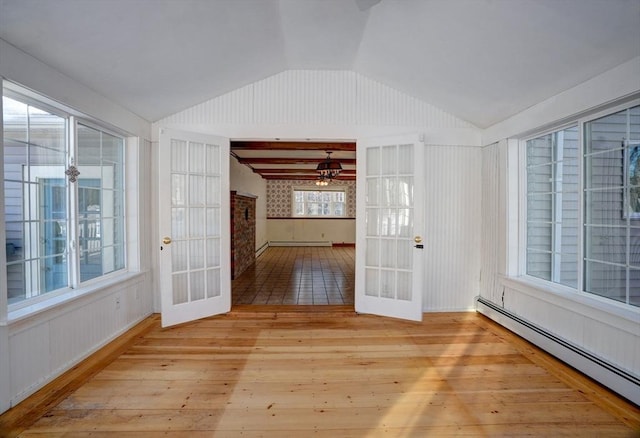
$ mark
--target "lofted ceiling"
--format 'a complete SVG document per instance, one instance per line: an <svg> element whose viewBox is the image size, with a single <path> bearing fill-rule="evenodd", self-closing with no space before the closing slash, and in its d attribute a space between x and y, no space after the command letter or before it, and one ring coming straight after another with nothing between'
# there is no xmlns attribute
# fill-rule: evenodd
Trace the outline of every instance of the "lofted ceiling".
<svg viewBox="0 0 640 438"><path fill-rule="evenodd" d="M2 39L151 122L262 79L290 69L347 70L354 71L442 109L483 129L535 104L640 55L640 0L0 0L0 35ZM331 143L305 142L232 142L232 155L265 179L315 179L315 168L329 150L344 168L339 180L355 179L355 143Z"/></svg>
<svg viewBox="0 0 640 438"><path fill-rule="evenodd" d="M354 71L413 96L484 129L558 93L640 55L640 0L0 0L0 35L2 39L146 119L153 122L171 114L288 69L326 69Z"/></svg>

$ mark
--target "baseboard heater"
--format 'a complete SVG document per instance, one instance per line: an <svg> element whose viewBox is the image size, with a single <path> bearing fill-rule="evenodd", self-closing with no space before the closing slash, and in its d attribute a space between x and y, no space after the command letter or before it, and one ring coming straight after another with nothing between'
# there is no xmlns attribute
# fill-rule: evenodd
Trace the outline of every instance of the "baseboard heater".
<svg viewBox="0 0 640 438"><path fill-rule="evenodd" d="M269 246L298 246L303 247L308 246L329 247L333 246L331 241L269 241Z"/></svg>
<svg viewBox="0 0 640 438"><path fill-rule="evenodd" d="M636 404L640 406L640 378L565 340L487 300L480 297L477 300L476 310L491 319L590 377Z"/></svg>

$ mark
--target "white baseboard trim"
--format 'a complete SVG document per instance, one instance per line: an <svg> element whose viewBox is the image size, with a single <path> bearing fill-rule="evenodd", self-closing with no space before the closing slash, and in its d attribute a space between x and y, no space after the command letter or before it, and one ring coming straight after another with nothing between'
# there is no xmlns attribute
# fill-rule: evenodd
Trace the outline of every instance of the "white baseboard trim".
<svg viewBox="0 0 640 438"><path fill-rule="evenodd" d="M311 246L324 247L328 247L332 246L332 241L269 241L268 246L292 247L307 247Z"/></svg>
<svg viewBox="0 0 640 438"><path fill-rule="evenodd" d="M265 242L262 246L255 251L255 256L256 258L260 256L269 246L269 242Z"/></svg>
<svg viewBox="0 0 640 438"><path fill-rule="evenodd" d="M593 354L547 331L541 327L523 319L494 303L480 297L476 299L476 310L501 325L578 370L636 404L640 404L640 378Z"/></svg>

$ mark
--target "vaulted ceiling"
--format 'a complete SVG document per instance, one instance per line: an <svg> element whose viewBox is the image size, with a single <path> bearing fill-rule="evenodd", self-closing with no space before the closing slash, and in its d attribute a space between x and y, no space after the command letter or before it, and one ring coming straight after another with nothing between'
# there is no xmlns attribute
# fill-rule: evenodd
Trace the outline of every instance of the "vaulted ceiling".
<svg viewBox="0 0 640 438"><path fill-rule="evenodd" d="M355 71L449 112L483 129L539 102L640 55L640 0L85 0L0 0L0 38L146 119L150 122L288 69L334 69Z"/></svg>

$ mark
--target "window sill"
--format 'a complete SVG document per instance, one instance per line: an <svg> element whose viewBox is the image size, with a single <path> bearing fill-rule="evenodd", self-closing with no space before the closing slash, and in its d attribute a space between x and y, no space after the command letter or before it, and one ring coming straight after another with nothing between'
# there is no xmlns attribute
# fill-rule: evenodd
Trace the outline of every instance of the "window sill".
<svg viewBox="0 0 640 438"><path fill-rule="evenodd" d="M551 283L527 276L519 277L501 277L501 284L524 294L551 304L602 322L611 323L613 318L617 326L637 335L640 318L640 308L638 308L585 292L581 292L566 286Z"/></svg>
<svg viewBox="0 0 640 438"><path fill-rule="evenodd" d="M144 272L129 272L114 276L91 284L78 289L73 289L45 300L13 310L9 309L7 321L0 324L7 326L34 318L45 313L58 312L63 313L67 311L73 306L81 306L85 305L89 302L103 298L107 290L119 285L126 287L131 284L136 283L142 280L145 274Z"/></svg>

